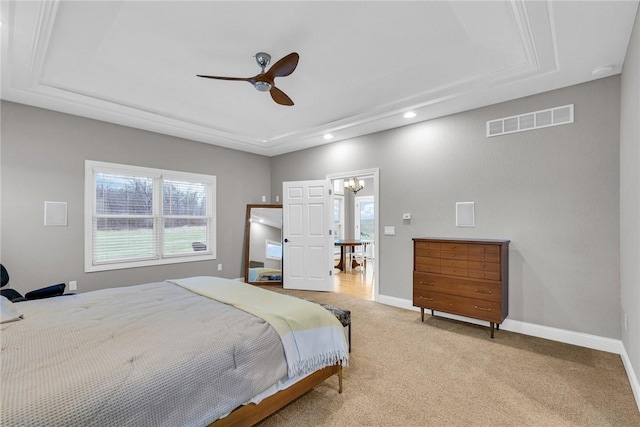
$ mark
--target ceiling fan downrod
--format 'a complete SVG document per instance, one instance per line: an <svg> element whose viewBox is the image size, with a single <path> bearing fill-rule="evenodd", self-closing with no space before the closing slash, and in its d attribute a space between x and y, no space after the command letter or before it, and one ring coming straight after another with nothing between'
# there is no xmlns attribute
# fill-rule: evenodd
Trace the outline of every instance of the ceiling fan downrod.
<svg viewBox="0 0 640 427"><path fill-rule="evenodd" d="M256 62L261 68L261 74L265 74L265 68L270 64L271 57L268 53L262 52L258 52L255 56ZM257 80L254 84L255 89L261 92L266 92L270 91L272 86L269 82Z"/></svg>

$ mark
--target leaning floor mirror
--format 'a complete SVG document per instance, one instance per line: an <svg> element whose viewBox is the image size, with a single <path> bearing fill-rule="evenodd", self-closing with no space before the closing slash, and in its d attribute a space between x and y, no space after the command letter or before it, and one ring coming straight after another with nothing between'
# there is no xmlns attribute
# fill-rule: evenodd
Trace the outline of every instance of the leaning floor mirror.
<svg viewBox="0 0 640 427"><path fill-rule="evenodd" d="M246 212L245 245L245 282L255 284L282 284L282 205L248 204Z"/></svg>

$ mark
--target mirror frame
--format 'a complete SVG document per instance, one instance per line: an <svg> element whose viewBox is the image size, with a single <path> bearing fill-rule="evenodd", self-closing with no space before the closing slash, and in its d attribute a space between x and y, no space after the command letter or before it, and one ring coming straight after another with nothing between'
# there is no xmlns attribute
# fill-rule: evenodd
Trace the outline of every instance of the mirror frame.
<svg viewBox="0 0 640 427"><path fill-rule="evenodd" d="M246 211L245 238L244 274L244 282L249 284L272 285L282 285L282 280L278 281L258 281L250 282L249 279L250 245L251 232L250 228L251 224L251 213L253 208L277 208L281 209L284 207L280 204L247 204ZM281 240L282 238L282 232L281 234ZM281 264L281 270L282 268L282 262Z"/></svg>

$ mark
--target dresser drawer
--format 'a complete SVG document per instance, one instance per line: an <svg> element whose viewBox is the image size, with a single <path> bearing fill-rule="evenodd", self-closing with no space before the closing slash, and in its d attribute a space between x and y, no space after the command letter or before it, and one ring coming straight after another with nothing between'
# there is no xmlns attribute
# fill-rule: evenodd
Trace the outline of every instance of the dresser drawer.
<svg viewBox="0 0 640 427"><path fill-rule="evenodd" d="M485 254L498 255L500 254L500 246L494 245L472 244L468 244L469 255Z"/></svg>
<svg viewBox="0 0 640 427"><path fill-rule="evenodd" d="M468 276L468 261L460 259L441 259L441 268L440 273L445 274L460 276Z"/></svg>
<svg viewBox="0 0 640 427"><path fill-rule="evenodd" d="M452 245L447 249L442 248L440 257L443 259L457 259L468 260L468 249L467 245L460 245L456 246Z"/></svg>
<svg viewBox="0 0 640 427"><path fill-rule="evenodd" d="M498 263L500 262L500 255L498 254L475 254L469 253L468 258L471 261L487 262Z"/></svg>
<svg viewBox="0 0 640 427"><path fill-rule="evenodd" d="M440 273L441 259L439 258L419 257L415 257L415 271L425 272Z"/></svg>
<svg viewBox="0 0 640 427"><path fill-rule="evenodd" d="M500 264L493 262L476 261L468 260L468 268L471 270L475 270L491 272L500 272Z"/></svg>
<svg viewBox="0 0 640 427"><path fill-rule="evenodd" d="M441 247L441 243L437 242L425 241L416 241L415 244L415 249L418 250L435 250L440 251Z"/></svg>
<svg viewBox="0 0 640 427"><path fill-rule="evenodd" d="M499 281L501 276L500 272L494 272L478 270L471 270L471 268L468 272L468 277L476 278L481 279L492 280Z"/></svg>
<svg viewBox="0 0 640 427"><path fill-rule="evenodd" d="M416 249L415 256L420 257L427 257L440 258L441 256L441 252L440 250L428 249Z"/></svg>
<svg viewBox="0 0 640 427"><path fill-rule="evenodd" d="M413 298L413 305L419 307L446 312L488 321L502 323L501 306L500 302L482 300L469 298L464 297L414 289Z"/></svg>
<svg viewBox="0 0 640 427"><path fill-rule="evenodd" d="M471 244L469 247L468 259L471 261L475 261L488 262L499 263L501 254L500 253L500 246L490 245Z"/></svg>
<svg viewBox="0 0 640 427"><path fill-rule="evenodd" d="M431 257L440 258L441 255L440 244L430 244L421 242L417 242L415 248L415 256L426 257Z"/></svg>
<svg viewBox="0 0 640 427"><path fill-rule="evenodd" d="M500 283L491 283L479 281L459 279L428 274L414 273L413 280L413 284L414 290L443 293L447 294L464 296L465 297L497 302L501 301L501 293L502 289Z"/></svg>
<svg viewBox="0 0 640 427"><path fill-rule="evenodd" d="M468 267L450 266L441 266L440 271L441 274L451 275L454 276L467 277L469 272Z"/></svg>
<svg viewBox="0 0 640 427"><path fill-rule="evenodd" d="M499 281L501 278L501 271L499 263L495 263L475 261L469 261L469 274L468 272L469 277L491 280Z"/></svg>

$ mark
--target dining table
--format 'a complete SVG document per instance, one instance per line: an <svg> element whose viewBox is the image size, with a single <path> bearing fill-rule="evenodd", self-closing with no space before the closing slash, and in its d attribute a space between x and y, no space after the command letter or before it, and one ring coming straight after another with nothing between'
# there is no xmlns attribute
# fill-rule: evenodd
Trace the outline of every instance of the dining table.
<svg viewBox="0 0 640 427"><path fill-rule="evenodd" d="M345 248L349 248L350 252L348 253L353 253L356 246L362 246L363 253L366 253L367 246L370 242L357 239L343 239L339 240L335 240L333 245L340 247L340 258L339 263L334 267L342 271L345 271ZM353 259L352 260L351 268L355 268L361 265L357 260ZM366 260L363 256L363 268L366 268Z"/></svg>

